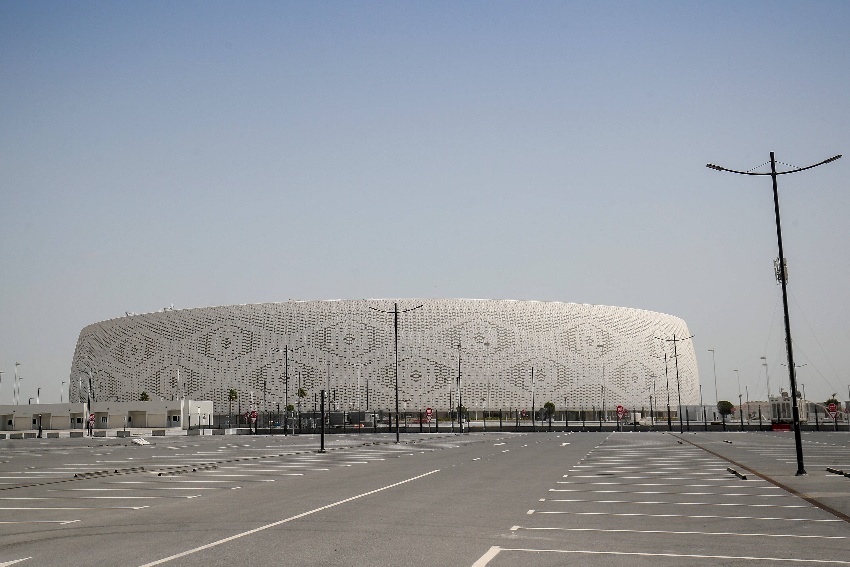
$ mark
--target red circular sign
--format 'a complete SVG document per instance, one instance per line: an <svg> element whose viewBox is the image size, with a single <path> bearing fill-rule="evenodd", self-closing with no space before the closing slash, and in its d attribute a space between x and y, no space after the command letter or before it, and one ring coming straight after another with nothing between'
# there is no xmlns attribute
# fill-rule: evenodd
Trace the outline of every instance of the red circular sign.
<svg viewBox="0 0 850 567"><path fill-rule="evenodd" d="M828 406L828 410L831 412L835 412L837 409L837 407L835 403L830 403Z"/></svg>
<svg viewBox="0 0 850 567"><path fill-rule="evenodd" d="M432 408L428 407L427 409L426 407L426 414L427 416L431 416L432 414Z"/></svg>

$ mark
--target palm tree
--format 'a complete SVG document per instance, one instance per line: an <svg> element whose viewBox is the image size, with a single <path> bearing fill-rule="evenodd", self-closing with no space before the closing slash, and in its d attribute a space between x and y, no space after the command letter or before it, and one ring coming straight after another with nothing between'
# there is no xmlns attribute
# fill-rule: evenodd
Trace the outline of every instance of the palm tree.
<svg viewBox="0 0 850 567"><path fill-rule="evenodd" d="M150 400L149 396L146 391L142 391L140 395L139 400L144 402Z"/></svg>
<svg viewBox="0 0 850 567"><path fill-rule="evenodd" d="M228 426L230 426L232 419L232 402L238 400L238 392L234 389L230 389L228 394L229 408L229 415Z"/></svg>

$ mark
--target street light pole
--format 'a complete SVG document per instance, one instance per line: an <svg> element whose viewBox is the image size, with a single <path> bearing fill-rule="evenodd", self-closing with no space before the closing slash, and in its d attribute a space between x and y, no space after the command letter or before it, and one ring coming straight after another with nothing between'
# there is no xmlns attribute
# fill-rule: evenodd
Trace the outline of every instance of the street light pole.
<svg viewBox="0 0 850 567"><path fill-rule="evenodd" d="M19 405L19 381L20 379L18 375L18 367L22 364L18 362L15 362L15 377L13 387L13 400L15 405Z"/></svg>
<svg viewBox="0 0 850 567"><path fill-rule="evenodd" d="M734 371L736 373L739 393L739 417L742 431L743 429L743 417L742 398L740 382L740 376L739 372L736 368Z"/></svg>
<svg viewBox="0 0 850 567"><path fill-rule="evenodd" d="M669 376L668 371L668 360L667 353L664 354L665 370L666 387L667 399L667 415L668 431L672 431L671 411L670 402Z"/></svg>
<svg viewBox="0 0 850 567"><path fill-rule="evenodd" d="M395 427L396 439L396 443L400 442L399 422L398 418L399 410L398 360L398 317L399 313L406 313L421 308L424 304L408 309L401 311L398 310L398 303L394 303L394 310L392 311L381 310L374 307L368 306L369 308L382 313L393 313L394 317L394 334L395 356L395 404L396 422ZM460 375L457 379L460 380Z"/></svg>
<svg viewBox="0 0 850 567"><path fill-rule="evenodd" d="M774 152L770 152L770 173L757 173L750 171L738 171L725 168L712 164L706 164L709 168L738 174L759 176L770 175L772 180L774 206L778 251L778 259L777 278L780 282L782 291L786 346L792 401L792 417L794 425L795 443L798 468L796 475L803 475L807 474L804 466L799 411L797 400L797 388L793 353L787 292L787 274L782 239L778 191L777 176L804 171L840 159L842 155L837 155L815 164L805 167L785 171L777 172Z"/></svg>
<svg viewBox="0 0 850 567"><path fill-rule="evenodd" d="M766 381L767 389L768 401L769 403L770 397L769 372L769 370L766 357L764 356L763 356L759 359L763 361L762 366L766 367L765 368L766 376Z"/></svg>
<svg viewBox="0 0 850 567"><path fill-rule="evenodd" d="M716 361L715 358L715 349L707 349L712 353L713 365L714 376L715 392L716 399L715 404L719 403L719 397L717 385Z"/></svg>
<svg viewBox="0 0 850 567"><path fill-rule="evenodd" d="M681 388L678 365L677 343L682 341L689 340L695 336L693 335L686 337L677 339L674 332L672 339L665 339L657 337L657 339L669 342L673 342L674 348L674 355L676 371L677 390L678 394L678 417L680 425L680 433L684 433L684 426L682 418ZM668 398L669 396L669 386L668 388Z"/></svg>

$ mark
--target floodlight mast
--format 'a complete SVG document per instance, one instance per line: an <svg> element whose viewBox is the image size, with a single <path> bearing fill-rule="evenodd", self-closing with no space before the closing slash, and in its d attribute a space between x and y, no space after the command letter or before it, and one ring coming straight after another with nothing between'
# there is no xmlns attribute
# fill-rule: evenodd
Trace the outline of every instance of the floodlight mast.
<svg viewBox="0 0 850 567"><path fill-rule="evenodd" d="M798 466L796 475L806 475L803 458L797 390L795 368L794 364L787 292L787 274L782 240L777 180L777 176L804 171L840 159L842 155L837 155L812 165L785 171L777 172L774 152L770 152L771 173L765 173L749 171L738 171L711 164L705 166L711 169L744 175L759 176L771 175L774 201L775 218L778 248L779 281L781 285L783 302L786 347L792 403L792 417L794 429L797 462Z"/></svg>

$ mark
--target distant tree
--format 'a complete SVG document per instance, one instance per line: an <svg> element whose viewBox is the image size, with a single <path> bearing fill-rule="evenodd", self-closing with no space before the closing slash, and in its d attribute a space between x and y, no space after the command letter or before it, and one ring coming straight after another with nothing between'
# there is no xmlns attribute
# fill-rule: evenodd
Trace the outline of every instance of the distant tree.
<svg viewBox="0 0 850 567"><path fill-rule="evenodd" d="M553 417L555 413L556 407L554 403L548 400L543 407L543 419L549 419Z"/></svg>
<svg viewBox="0 0 850 567"><path fill-rule="evenodd" d="M841 402L837 399L837 393L833 393L830 399L826 400L825 405L827 406L832 403L836 404L836 406L840 406Z"/></svg>
<svg viewBox="0 0 850 567"><path fill-rule="evenodd" d="M144 401L142 402L150 401L149 395L148 395L146 391L142 391L139 398L139 401Z"/></svg>
<svg viewBox="0 0 850 567"><path fill-rule="evenodd" d="M734 410L734 406L731 402L724 400L718 401L717 406L718 412L724 417L730 415Z"/></svg>

